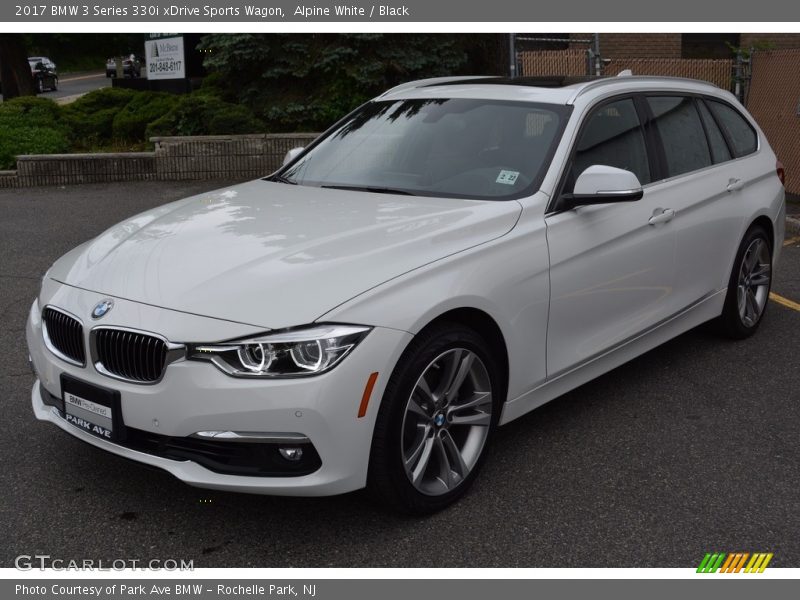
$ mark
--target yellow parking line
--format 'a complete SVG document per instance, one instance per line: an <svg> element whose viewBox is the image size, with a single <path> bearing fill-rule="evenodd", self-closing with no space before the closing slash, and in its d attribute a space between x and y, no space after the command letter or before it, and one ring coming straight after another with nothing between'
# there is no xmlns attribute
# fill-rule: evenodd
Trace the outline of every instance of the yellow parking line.
<svg viewBox="0 0 800 600"><path fill-rule="evenodd" d="M797 236L787 239L783 242L783 247L788 246L796 243L800 243L800 236Z"/></svg>
<svg viewBox="0 0 800 600"><path fill-rule="evenodd" d="M794 310L800 312L800 303L795 302L779 295L773 292L770 292L769 298L777 303Z"/></svg>

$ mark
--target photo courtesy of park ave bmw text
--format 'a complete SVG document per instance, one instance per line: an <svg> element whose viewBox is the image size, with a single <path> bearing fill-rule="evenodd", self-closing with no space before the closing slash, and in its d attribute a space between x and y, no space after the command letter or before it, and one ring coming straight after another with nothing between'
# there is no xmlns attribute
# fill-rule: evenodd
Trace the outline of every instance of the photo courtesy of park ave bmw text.
<svg viewBox="0 0 800 600"><path fill-rule="evenodd" d="M644 5L630 1L527 4L514 0L380 4L365 2L124 1L58 2L0 5L0 330L4 423L0 480L0 596L36 598L163 597L345 599L539 594L725 598L796 595L800 561L800 8L773 0Z"/></svg>

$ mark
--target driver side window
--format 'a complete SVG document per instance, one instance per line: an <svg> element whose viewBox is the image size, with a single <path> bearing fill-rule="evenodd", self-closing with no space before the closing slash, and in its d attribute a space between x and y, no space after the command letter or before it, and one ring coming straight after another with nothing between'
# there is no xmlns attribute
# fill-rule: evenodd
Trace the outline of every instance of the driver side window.
<svg viewBox="0 0 800 600"><path fill-rule="evenodd" d="M632 99L628 98L602 105L589 115L578 140L563 192L572 193L577 178L587 167L594 165L604 165L632 171L643 185L652 181L650 172L643 129Z"/></svg>

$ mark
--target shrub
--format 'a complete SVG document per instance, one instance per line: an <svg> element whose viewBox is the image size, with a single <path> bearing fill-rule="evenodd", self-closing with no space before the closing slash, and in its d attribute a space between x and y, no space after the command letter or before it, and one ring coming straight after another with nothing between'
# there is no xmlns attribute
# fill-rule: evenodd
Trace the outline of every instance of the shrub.
<svg viewBox="0 0 800 600"><path fill-rule="evenodd" d="M168 113L179 101L178 97L172 94L156 92L138 92L136 96L115 114L112 125L112 136L116 139L131 141L145 141L145 132L147 125Z"/></svg>
<svg viewBox="0 0 800 600"><path fill-rule="evenodd" d="M84 113L113 108L120 109L133 99L139 92L128 88L112 87L108 87L92 91L82 96L66 107Z"/></svg>
<svg viewBox="0 0 800 600"><path fill-rule="evenodd" d="M9 124L13 121L28 125L35 124L42 126L56 126L61 120L61 109L56 103L49 99L32 96L24 96L15 98L0 104L0 123Z"/></svg>
<svg viewBox="0 0 800 600"><path fill-rule="evenodd" d="M0 104L0 169L9 169L14 167L17 155L24 154L59 153L69 151L69 144L67 130L61 122L61 109L56 103L48 99L32 97L19 97Z"/></svg>
<svg viewBox="0 0 800 600"><path fill-rule="evenodd" d="M113 122L117 113L123 108L137 95L136 91L123 88L104 88L89 93L63 108L62 115L63 120L70 129L72 139L79 145L90 145L94 143L101 143L109 141L113 134Z"/></svg>
<svg viewBox="0 0 800 600"><path fill-rule="evenodd" d="M16 156L23 154L47 154L68 152L70 146L67 136L62 129L28 125L9 128L0 127L0 169L9 169L14 167L16 160Z"/></svg>
<svg viewBox="0 0 800 600"><path fill-rule="evenodd" d="M178 104L168 113L150 124L146 130L146 137L178 135L236 134L255 133L264 131L264 124L246 107L225 102L215 97L201 94L193 94L182 96Z"/></svg>
<svg viewBox="0 0 800 600"><path fill-rule="evenodd" d="M208 126L208 134L244 134L261 132L265 129L263 123L255 117L251 111L245 107L240 105L226 105L226 107L222 108L211 115Z"/></svg>

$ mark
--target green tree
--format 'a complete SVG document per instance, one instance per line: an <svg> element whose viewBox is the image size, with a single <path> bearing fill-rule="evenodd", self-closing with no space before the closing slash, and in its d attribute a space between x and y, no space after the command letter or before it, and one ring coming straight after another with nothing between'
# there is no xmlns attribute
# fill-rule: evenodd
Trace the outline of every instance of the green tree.
<svg viewBox="0 0 800 600"><path fill-rule="evenodd" d="M461 73L468 65L470 49L474 50L481 37L444 34L365 34L209 34L202 39L199 48L206 53L205 66L212 74L209 83L226 101L244 103L274 131L309 131L322 129L360 104L390 87L408 80Z"/></svg>
<svg viewBox="0 0 800 600"><path fill-rule="evenodd" d="M30 55L46 55L57 64L59 71L94 70L103 69L107 58L133 53L144 54L144 35L140 33L118 33L110 34L88 33L36 33L24 35Z"/></svg>
<svg viewBox="0 0 800 600"><path fill-rule="evenodd" d="M8 100L20 96L29 96L34 95L34 84L30 66L27 60L25 41L21 34L0 34L0 78L4 99Z"/></svg>

